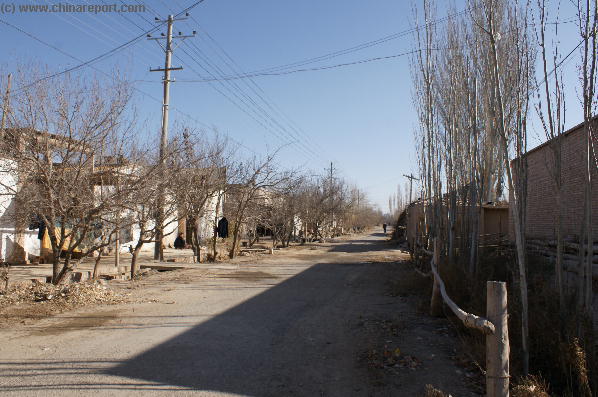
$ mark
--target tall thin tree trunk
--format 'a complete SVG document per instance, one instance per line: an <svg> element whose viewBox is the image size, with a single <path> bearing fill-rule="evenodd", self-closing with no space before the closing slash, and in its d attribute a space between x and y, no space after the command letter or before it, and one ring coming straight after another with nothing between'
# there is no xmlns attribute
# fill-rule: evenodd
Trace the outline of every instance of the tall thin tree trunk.
<svg viewBox="0 0 598 397"><path fill-rule="evenodd" d="M588 316L592 318L592 306L593 294L592 285L593 265L592 267L593 258L592 207L592 192L591 185L592 181L591 174L591 168L593 165L593 160L591 156L592 149L590 141L587 145L588 155L588 165L586 173L585 205L586 209L585 214L586 236L585 237L586 242L585 255L585 300L584 304ZM588 131L588 140L591 141L591 131Z"/></svg>
<svg viewBox="0 0 598 397"><path fill-rule="evenodd" d="M53 273L52 278L52 283L56 285L57 283L58 285L58 279L60 271L60 257L58 253L54 252L53 254L52 263L52 269Z"/></svg>
<svg viewBox="0 0 598 397"><path fill-rule="evenodd" d="M54 284L58 285L64 281L66 277L71 271L72 270L70 266L71 262L71 252L67 252L65 256L65 260L63 265Z"/></svg>
<svg viewBox="0 0 598 397"><path fill-rule="evenodd" d="M216 262L217 260L217 228L219 213L220 203L221 205L222 194L219 193L218 195L216 208L214 222L214 235L212 243L213 255L213 261Z"/></svg>
<svg viewBox="0 0 598 397"><path fill-rule="evenodd" d="M138 242L135 247L132 254L130 269L131 279L132 280L134 279L139 269L138 268L138 256L141 249L143 245L143 243Z"/></svg>
<svg viewBox="0 0 598 397"><path fill-rule="evenodd" d="M101 250L98 250L98 255L96 259L95 260L93 272L93 277L92 275L93 280L97 280L100 275L100 262L102 258L102 254Z"/></svg>
<svg viewBox="0 0 598 397"><path fill-rule="evenodd" d="M515 234L517 258L519 274L519 282L521 305L521 310L522 354L522 359L523 375L526 376L529 372L529 313L527 281L524 233L524 225L521 212L525 204L521 202L523 198L519 196L521 189L516 188L508 161L507 145L504 145L504 154L509 188L512 193L514 203L511 208L513 208L514 230ZM521 180L523 176L519 171L518 176L517 184L527 183Z"/></svg>
<svg viewBox="0 0 598 397"><path fill-rule="evenodd" d="M448 229L448 259L450 264L454 264L455 256L455 234L457 205L456 198L456 192L453 190L451 193L449 222Z"/></svg>
<svg viewBox="0 0 598 397"><path fill-rule="evenodd" d="M564 320L565 308L565 296L563 274L563 246L562 225L563 221L562 216L562 197L560 185L556 193L557 209L557 233L556 256L555 271L556 285L559 297L559 311L561 320Z"/></svg>
<svg viewBox="0 0 598 397"><path fill-rule="evenodd" d="M477 263L479 240L479 226L480 218L479 214L481 210L481 206L473 205L473 215L471 221L471 239L469 257L469 272L470 276L476 275L477 270Z"/></svg>
<svg viewBox="0 0 598 397"><path fill-rule="evenodd" d="M238 242L238 238L240 230L240 227L239 222L235 222L235 224L233 230L233 239L232 246L229 253L229 257L230 259L234 259L236 252Z"/></svg>

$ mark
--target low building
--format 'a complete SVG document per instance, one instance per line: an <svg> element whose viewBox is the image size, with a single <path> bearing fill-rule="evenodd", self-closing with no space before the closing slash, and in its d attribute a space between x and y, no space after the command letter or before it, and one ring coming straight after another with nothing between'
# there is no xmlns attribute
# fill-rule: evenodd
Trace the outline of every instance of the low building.
<svg viewBox="0 0 598 397"><path fill-rule="evenodd" d="M17 166L15 162L7 157L0 159L0 261L11 263L24 263L31 259L36 258L40 255L41 238L38 238L39 230L35 228L29 228L28 225L17 225L16 207L17 205L14 195L17 190Z"/></svg>
<svg viewBox="0 0 598 397"><path fill-rule="evenodd" d="M208 241L213 235L217 217L223 213L223 191L217 192L207 198L201 209L196 208L195 214L189 214L183 202L176 209L172 207L164 221L164 235L162 241L164 247L173 248L175 240L180 233L187 244L191 243L193 232L199 237L200 245L206 245ZM101 180L97 182L96 190L101 189L114 189L118 179L122 180L136 171L136 167L120 161L97 166L96 170L102 170L104 174ZM122 219L128 220L127 225L122 227L119 232L120 252L128 252L133 249L140 237L141 231L140 226L130 219L136 219L135 213L131 210L121 214ZM204 174L208 178L226 178L226 168L218 169L192 169L199 174ZM154 250L155 243L147 243L142 246L141 251L149 252ZM151 230L155 225L151 220L146 227ZM177 199L173 196L168 196L170 202L176 203Z"/></svg>
<svg viewBox="0 0 598 397"><path fill-rule="evenodd" d="M34 214L24 214L16 198L17 194L23 187L19 181L22 171L14 155L24 150L36 151L42 153L50 147L59 148L64 148L68 146L75 146L82 152L86 151L86 146L76 140L50 133L29 128L9 128L1 131L0 142L0 261L12 264L20 264L38 260L51 251L47 230L39 228L39 224L35 220Z"/></svg>
<svg viewBox="0 0 598 397"><path fill-rule="evenodd" d="M92 197L100 197L103 191L114 189L122 180L136 171L134 167L121 158L104 157L100 159L95 157L88 147L80 142L54 134L28 129L5 129L0 140L0 177L0 261L15 264L30 262L49 262L52 256L52 248L47 230L34 210L18 205L17 195L25 190L19 179L24 173L22 166L17 158L21 145L27 144L30 150L42 150L45 143L50 142L53 148L69 147L72 152L89 154L90 164L88 181L93 188ZM186 239L190 239L189 232L195 227L200 238L209 238L212 234L216 212L222 214L222 204L217 212L217 198L213 198L207 201L201 214L192 219L179 219L180 212L170 214L166 220L164 246L172 246L179 230ZM119 230L120 250L128 253L130 245L135 245L140 235L139 227L130 223ZM80 247L93 242L94 234L102 231L95 231L90 234ZM225 176L225 169L213 174L220 178ZM153 244L145 244L143 249L153 250ZM54 167L61 167L62 163L54 163ZM123 213L121 217L126 218L128 214ZM97 227L101 229L101 221ZM75 253L81 250L75 249ZM65 244L69 241L67 237Z"/></svg>

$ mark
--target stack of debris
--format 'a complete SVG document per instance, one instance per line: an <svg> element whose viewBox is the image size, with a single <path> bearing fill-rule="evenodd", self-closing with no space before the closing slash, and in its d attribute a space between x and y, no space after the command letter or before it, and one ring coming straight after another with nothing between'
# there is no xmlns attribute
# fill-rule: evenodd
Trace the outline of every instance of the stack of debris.
<svg viewBox="0 0 598 397"><path fill-rule="evenodd" d="M96 282L94 283L75 283L63 285L56 285L44 283L34 283L28 286L20 285L15 285L0 293L0 307L22 303L43 302L51 302L62 303L74 306L96 303L121 303L126 301L127 295L110 290L103 282Z"/></svg>

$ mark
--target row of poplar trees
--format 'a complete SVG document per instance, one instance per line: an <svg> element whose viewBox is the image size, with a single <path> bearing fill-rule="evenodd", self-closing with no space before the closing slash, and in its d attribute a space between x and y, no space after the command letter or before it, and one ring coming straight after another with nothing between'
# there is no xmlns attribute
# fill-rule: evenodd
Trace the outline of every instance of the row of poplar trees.
<svg viewBox="0 0 598 397"><path fill-rule="evenodd" d="M560 50L560 41L546 37L558 37L559 16L557 3L546 0L521 1L507 0L468 0L465 11L449 10L446 18L438 19L436 4L431 0L427 0L415 11L417 19L425 23L415 30L416 45L411 64L414 102L420 119L415 136L422 196L425 200L425 245L429 246L433 238L441 239L448 262L465 264L464 270L472 276L478 271L479 225L482 203L501 201L508 195L514 231L518 279L517 285L521 306L521 359L524 375L529 372L528 288L525 243L526 167L524 155L528 148L529 126L528 119L533 115L538 116L547 139L551 139L556 165L560 167L560 139L564 131L565 113L564 86L561 67L569 57L578 56L579 84L578 91L588 135L584 228L584 241L592 247L591 222L591 167L596 166L591 155L592 117L596 112L596 56L597 4L592 1L573 2L577 12L572 21L578 25L580 43L571 53ZM591 317L592 305L592 265L591 250L587 250L580 274L579 311ZM556 282L559 293L561 310L565 310L562 262L562 237L559 233L559 258L556 265ZM560 168L555 174L555 195L560 198ZM562 216L557 219L559 229Z"/></svg>

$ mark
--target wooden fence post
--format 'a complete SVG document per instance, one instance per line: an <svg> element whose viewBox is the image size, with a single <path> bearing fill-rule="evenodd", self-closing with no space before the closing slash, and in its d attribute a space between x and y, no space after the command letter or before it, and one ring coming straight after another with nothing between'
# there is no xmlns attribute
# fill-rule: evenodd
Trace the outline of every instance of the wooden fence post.
<svg viewBox="0 0 598 397"><path fill-rule="evenodd" d="M430 307L430 312L432 316L439 317L443 315L443 302L440 290L439 284L435 276L433 276L433 288ZM433 258L433 267L434 265L440 274L439 266L440 250L439 243L439 239L435 238L433 243L434 247Z"/></svg>
<svg viewBox="0 0 598 397"><path fill-rule="evenodd" d="M509 355L510 351L508 333L507 291L505 282L487 281L487 319L494 325L495 329L494 333L486 335L486 392L487 397L509 397Z"/></svg>

